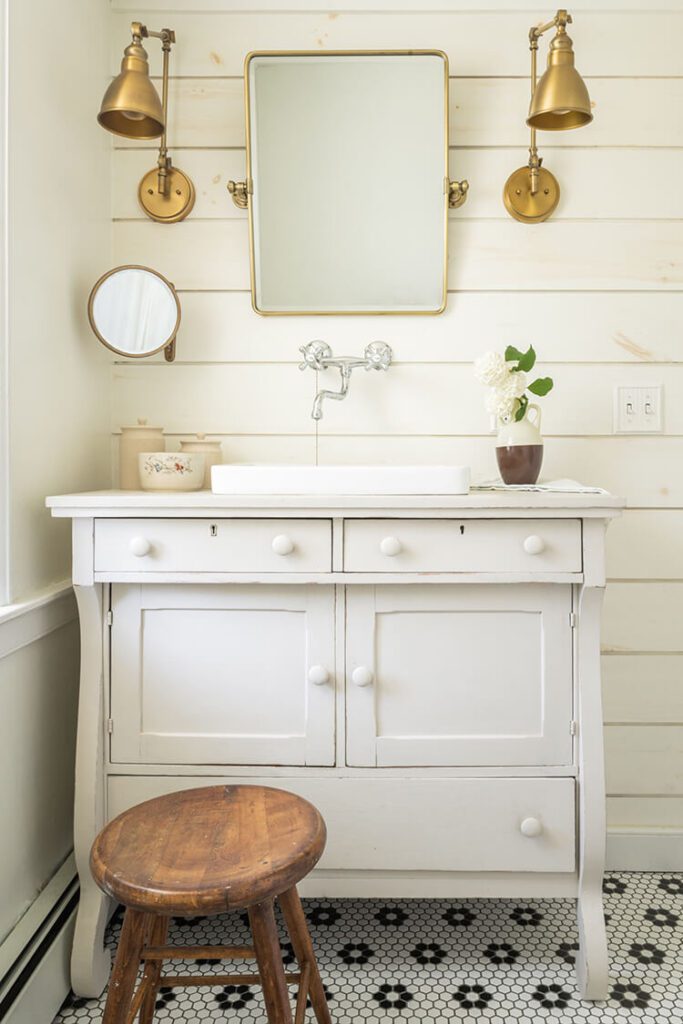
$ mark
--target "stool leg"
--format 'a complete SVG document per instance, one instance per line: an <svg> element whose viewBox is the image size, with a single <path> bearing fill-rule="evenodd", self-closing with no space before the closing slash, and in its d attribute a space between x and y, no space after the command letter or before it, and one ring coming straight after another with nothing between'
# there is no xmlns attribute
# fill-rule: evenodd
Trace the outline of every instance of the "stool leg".
<svg viewBox="0 0 683 1024"><path fill-rule="evenodd" d="M307 923L297 889L293 887L278 897L297 960L302 971L305 963L310 967L309 996L318 1024L331 1024L331 1018L317 964Z"/></svg>
<svg viewBox="0 0 683 1024"><path fill-rule="evenodd" d="M157 996L159 988L159 982L162 971L163 961L146 961L143 974L143 983L147 984L148 988L141 1004L139 1019L139 1024L152 1024ZM158 916L153 918L150 926L148 943L153 946L164 945L166 940L169 924L169 918Z"/></svg>
<svg viewBox="0 0 683 1024"><path fill-rule="evenodd" d="M125 1024L135 989L138 970L148 924L148 915L128 908L125 913L122 929L113 969L111 974L102 1024Z"/></svg>
<svg viewBox="0 0 683 1024"><path fill-rule="evenodd" d="M269 1024L292 1024L292 1015L273 907L273 901L267 901L248 908L249 919Z"/></svg>

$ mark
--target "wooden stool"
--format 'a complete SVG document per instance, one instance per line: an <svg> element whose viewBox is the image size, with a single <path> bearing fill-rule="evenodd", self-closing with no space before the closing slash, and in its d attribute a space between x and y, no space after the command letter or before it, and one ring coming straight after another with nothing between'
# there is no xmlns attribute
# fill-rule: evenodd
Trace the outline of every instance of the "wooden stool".
<svg viewBox="0 0 683 1024"><path fill-rule="evenodd" d="M303 1023L308 996L319 1024L332 1024L311 941L296 885L317 863L325 847L326 829L321 815L310 803L291 793L267 787L238 785L197 788L152 799L123 813L104 828L91 847L91 869L98 886L127 908L109 987L102 1024L132 1024L138 1012L140 1024L152 1023L158 990L162 987L262 984L269 1024L291 1024L293 1018L286 984L298 983L294 1024ZM171 916L213 915L244 909L248 912L254 946L165 946ZM256 959L258 975L162 975L163 960L170 959ZM299 966L299 974L285 974L274 914L274 898L278 898ZM135 990L139 964L144 963L142 981Z"/></svg>

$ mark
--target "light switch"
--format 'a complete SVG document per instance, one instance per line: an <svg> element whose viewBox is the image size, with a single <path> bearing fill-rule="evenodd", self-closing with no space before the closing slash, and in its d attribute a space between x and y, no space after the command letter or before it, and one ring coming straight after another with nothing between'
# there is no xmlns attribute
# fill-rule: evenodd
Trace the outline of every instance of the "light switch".
<svg viewBox="0 0 683 1024"><path fill-rule="evenodd" d="M641 387L617 386L615 390L614 413L614 431L620 433L644 433L661 432L663 428L662 403L662 395L663 389L661 384Z"/></svg>

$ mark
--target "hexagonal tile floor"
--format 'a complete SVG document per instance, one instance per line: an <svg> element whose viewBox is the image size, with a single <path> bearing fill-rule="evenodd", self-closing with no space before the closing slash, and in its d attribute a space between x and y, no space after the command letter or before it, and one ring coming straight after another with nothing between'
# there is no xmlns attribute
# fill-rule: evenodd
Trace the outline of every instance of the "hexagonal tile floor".
<svg viewBox="0 0 683 1024"><path fill-rule="evenodd" d="M631 1024L636 1021L660 1024L683 1024L683 874L622 873L607 875L604 886L611 960L610 999L603 1003L583 1003L577 998L573 970L577 939L573 902L544 900L304 900L334 1023L341 1024L402 1020L435 1022L480 1020L495 1024L536 1021ZM154 1022L242 1021L263 1024L266 1019L258 986L236 985L225 987L160 991ZM174 921L170 940L177 943L246 943L249 939L245 914ZM64 1005L54 1024L82 1024L100 1021L104 1002L71 997ZM222 966L198 960L193 969L202 974L220 973ZM120 927L119 914L108 931L108 944L114 949ZM295 961L282 929L283 959L288 966Z"/></svg>

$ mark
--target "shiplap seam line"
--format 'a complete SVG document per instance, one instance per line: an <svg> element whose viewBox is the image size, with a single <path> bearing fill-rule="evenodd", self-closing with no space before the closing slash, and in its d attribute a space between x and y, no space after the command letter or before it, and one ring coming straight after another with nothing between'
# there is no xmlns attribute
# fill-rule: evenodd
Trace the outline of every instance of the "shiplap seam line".
<svg viewBox="0 0 683 1024"><path fill-rule="evenodd" d="M649 657L655 656L660 657L665 657L683 655L683 651L663 651L659 650L653 651L625 650L621 651L616 649L607 649L602 651L603 656L613 656L626 657L647 655ZM645 511L672 511L671 507L667 508L660 508L656 509L650 508L645 509ZM683 582L682 580L670 580L667 582Z"/></svg>
<svg viewBox="0 0 683 1024"><path fill-rule="evenodd" d="M301 358L292 356L290 358L263 360L247 359L180 360L176 359L173 363L149 362L137 364L136 368L155 366L163 366L169 369L181 366L275 366L289 366L301 363ZM683 353L681 360L659 360L643 359L640 363L629 360L610 361L606 360L541 360L544 367L604 366L618 368L628 368L627 372L631 372L634 367L648 367L654 365L660 367L679 367L683 361ZM392 359L392 366L414 367L419 366L443 367L452 366L473 366L474 359L408 360ZM114 359L112 365L119 367L132 366L130 362L123 359ZM637 436L650 436L646 433Z"/></svg>
<svg viewBox="0 0 683 1024"><path fill-rule="evenodd" d="M665 81L682 79L683 75L625 75L593 75L586 75L587 81ZM242 74L201 74L197 75L169 75L169 82L196 81L225 81L242 82L244 79ZM519 81L524 82L528 81L528 75L495 75L491 74L481 75L467 74L469 75L449 75L449 82L478 81ZM161 83L163 78L159 75L150 75L150 80ZM320 50L321 54L325 54L325 50ZM111 78L116 77L112 73Z"/></svg>
<svg viewBox="0 0 683 1024"><path fill-rule="evenodd" d="M629 720L614 720L605 718L603 721L603 726L626 727L630 728L651 727L663 728L666 727L680 728L683 723L683 719L678 721L654 720L641 720L637 721Z"/></svg>
<svg viewBox="0 0 683 1024"><path fill-rule="evenodd" d="M663 292L667 295L683 294L683 288L652 289L632 288L617 290L613 288L595 289L567 289L560 291L556 289L539 287L535 289L521 291L517 288L505 289L500 288L490 289L473 289L469 288L459 289L448 289L448 295L509 295L550 294L559 296L576 295L590 296L604 294L617 296L641 294L646 295L655 295ZM250 295L250 288L197 288L179 287L175 290L180 294L239 294ZM369 312L364 315L375 318L379 323L388 316L400 314L375 314ZM327 315L323 313L312 313L310 318ZM344 314L339 314L336 319L342 319ZM306 318L309 314L301 314L302 318ZM295 316L289 316L292 321Z"/></svg>
<svg viewBox="0 0 683 1024"><path fill-rule="evenodd" d="M558 153L580 151L586 152L593 151L611 150L637 152L653 150L677 152L683 150L683 146L673 145L597 143L595 144L580 144L570 147L543 145L544 152L553 151ZM449 153L455 153L463 151L480 151L525 150L523 145L516 146L512 144L481 144L477 145L452 143L449 147ZM242 145L195 145L184 144L171 147L175 153L186 151L227 152L246 152L246 147ZM158 147L150 146L141 144L135 147L112 144L111 152L123 153L158 152Z"/></svg>
<svg viewBox="0 0 683 1024"><path fill-rule="evenodd" d="M683 217L633 217L626 219L622 217L571 217L555 216L554 222L604 224L616 223L620 224L629 223L683 223ZM449 213L449 218L457 219L457 222L477 223L486 222L507 223L507 219L499 216L479 216L475 217L457 216L457 212ZM192 217L193 223L231 223L240 218L229 216L224 217ZM117 217L112 217L112 223L138 223L147 221L146 216L141 212L139 216Z"/></svg>

